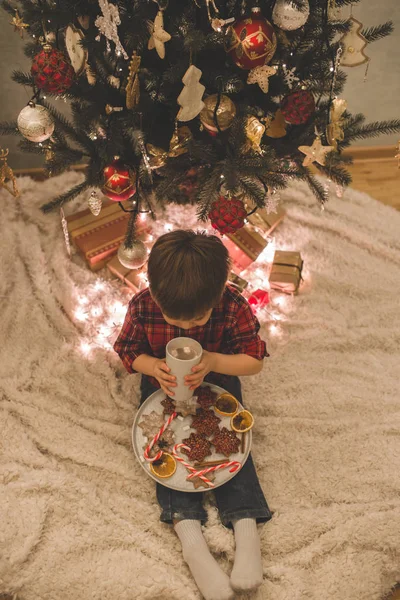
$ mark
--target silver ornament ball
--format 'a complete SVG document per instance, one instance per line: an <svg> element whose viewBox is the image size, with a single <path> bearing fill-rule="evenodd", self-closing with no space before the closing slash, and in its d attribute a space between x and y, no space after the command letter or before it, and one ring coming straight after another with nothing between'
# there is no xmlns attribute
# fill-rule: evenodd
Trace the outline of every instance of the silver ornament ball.
<svg viewBox="0 0 400 600"><path fill-rule="evenodd" d="M31 103L24 108L23 108L18 117L17 122L18 128L21 134L30 141L35 142L42 142L50 138L54 130L55 125L54 120L50 112L43 106Z"/></svg>
<svg viewBox="0 0 400 600"><path fill-rule="evenodd" d="M133 244L132 248L126 247L124 243L119 246L118 253L118 258L121 264L125 267L129 269L137 269L142 267L145 263L147 259L147 249L143 242L139 240L135 240Z"/></svg>
<svg viewBox="0 0 400 600"><path fill-rule="evenodd" d="M272 15L272 19L275 25L277 25L281 30L291 31L295 30L303 26L307 22L310 12L308 0L304 0L304 7L300 10L289 0L277 0L274 7Z"/></svg>

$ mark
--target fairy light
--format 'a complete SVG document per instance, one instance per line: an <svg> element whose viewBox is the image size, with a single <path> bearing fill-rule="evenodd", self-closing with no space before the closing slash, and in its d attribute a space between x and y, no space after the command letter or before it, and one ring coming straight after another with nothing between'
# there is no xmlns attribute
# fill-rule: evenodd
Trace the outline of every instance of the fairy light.
<svg viewBox="0 0 400 600"><path fill-rule="evenodd" d="M97 291L101 291L105 289L105 285L103 281L97 280L94 286L94 289Z"/></svg>
<svg viewBox="0 0 400 600"><path fill-rule="evenodd" d="M96 317L100 316L102 314L103 310L100 306L96 306L92 308L90 312L91 316Z"/></svg>
<svg viewBox="0 0 400 600"><path fill-rule="evenodd" d="M86 341L82 340L80 345L80 349L81 351L84 355L88 355L90 353L91 349L91 345Z"/></svg>
<svg viewBox="0 0 400 600"><path fill-rule="evenodd" d="M88 304L89 300L87 296L80 296L78 299L78 303L82 305L84 305Z"/></svg>
<svg viewBox="0 0 400 600"><path fill-rule="evenodd" d="M79 308L75 310L74 314L75 318L79 321L85 321L87 318L87 313L82 309L84 308Z"/></svg>

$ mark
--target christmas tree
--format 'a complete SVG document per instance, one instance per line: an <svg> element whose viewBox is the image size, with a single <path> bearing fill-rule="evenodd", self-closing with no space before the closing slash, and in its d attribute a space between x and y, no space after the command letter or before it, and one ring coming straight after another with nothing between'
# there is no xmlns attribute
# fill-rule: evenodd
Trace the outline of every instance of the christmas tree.
<svg viewBox="0 0 400 600"><path fill-rule="evenodd" d="M366 123L363 114L349 114L343 94L347 67L367 68L372 51L367 45L393 32L391 22L365 29L353 16L340 14L360 0L145 0L122 1L22 0L17 6L6 0L1 5L10 13L15 29L25 35L26 53L32 60L31 73L14 72L14 81L33 88L32 98L14 123L1 123L2 134L23 134L22 150L45 154L48 174L58 174L77 162L87 163L84 182L61 193L42 208L46 212L61 206L88 188L98 188L113 201L131 200L131 212L125 246L132 249L135 239L135 221L141 211L153 212L154 203L197 204L199 219L210 221L222 233L240 228L248 212L267 205L271 194L296 179L306 181L321 204L326 201L326 189L315 176L315 169L342 187L352 182L345 165L352 160L341 151L358 139L400 130L400 120ZM73 117L66 119L51 100L60 96L69 100ZM100 209L92 197L93 212Z"/></svg>

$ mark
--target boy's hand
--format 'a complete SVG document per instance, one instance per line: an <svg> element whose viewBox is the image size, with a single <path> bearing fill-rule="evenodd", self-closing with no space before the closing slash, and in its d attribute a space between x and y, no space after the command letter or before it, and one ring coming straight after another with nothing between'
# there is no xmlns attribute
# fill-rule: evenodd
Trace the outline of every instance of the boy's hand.
<svg viewBox="0 0 400 600"><path fill-rule="evenodd" d="M174 392L166 386L176 387L176 377L172 375L169 375L170 369L167 365L164 359L157 359L154 364L153 371L153 376L156 378L165 394L168 396L173 396Z"/></svg>
<svg viewBox="0 0 400 600"><path fill-rule="evenodd" d="M194 390L202 383L204 378L209 372L214 370L215 353L210 352L203 350L201 362L197 365L191 368L193 375L189 375L185 377L185 385L190 386L190 390Z"/></svg>

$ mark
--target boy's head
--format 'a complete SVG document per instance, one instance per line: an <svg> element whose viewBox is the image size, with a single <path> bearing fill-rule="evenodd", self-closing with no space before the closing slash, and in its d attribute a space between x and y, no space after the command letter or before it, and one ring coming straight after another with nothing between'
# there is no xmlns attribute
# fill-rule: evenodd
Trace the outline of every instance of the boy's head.
<svg viewBox="0 0 400 600"><path fill-rule="evenodd" d="M228 251L218 237L195 232L191 230L176 230L161 236L155 243L150 253L148 264L148 275L150 291L152 296L169 322L185 329L204 324L208 319L213 308L221 299L230 270L230 261Z"/></svg>

